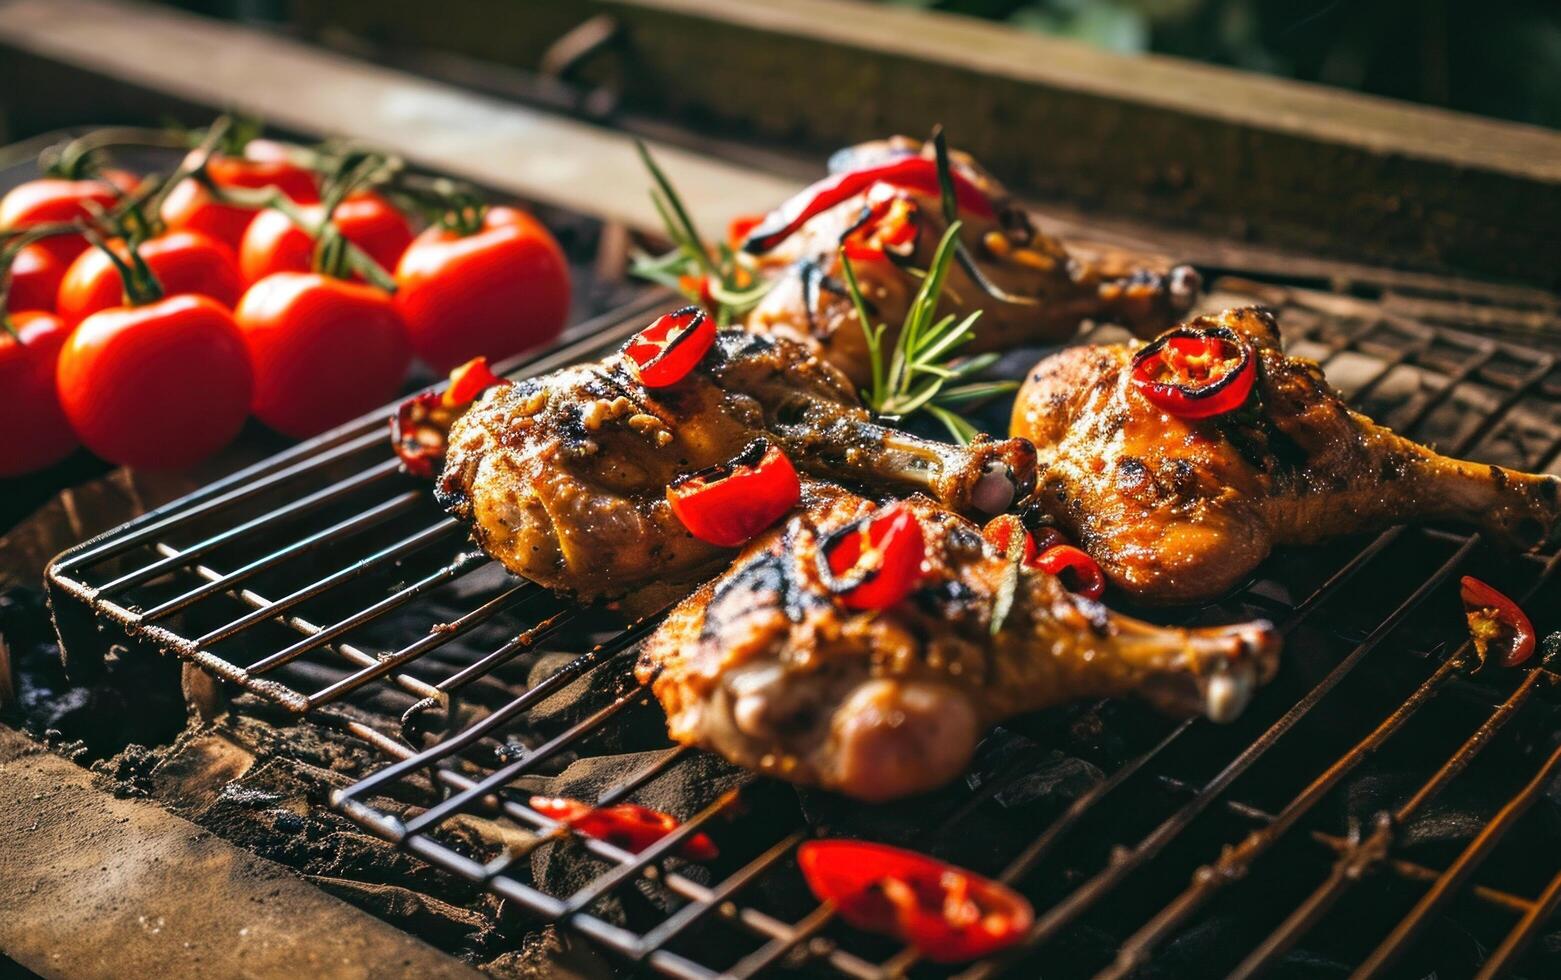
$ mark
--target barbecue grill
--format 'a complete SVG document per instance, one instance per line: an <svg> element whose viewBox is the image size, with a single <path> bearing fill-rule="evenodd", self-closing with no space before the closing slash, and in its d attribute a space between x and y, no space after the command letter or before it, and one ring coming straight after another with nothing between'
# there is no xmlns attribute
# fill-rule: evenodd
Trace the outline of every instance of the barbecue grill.
<svg viewBox="0 0 1561 980"><path fill-rule="evenodd" d="M398 472L382 413L373 413L62 555L47 576L67 649L71 630L108 620L230 683L372 743L390 764L334 798L346 816L430 862L473 880L544 920L563 922L624 956L676 977L752 976L772 967L825 966L850 977L890 976L917 966L914 954L834 927L832 908L798 900L794 847L840 817L798 806L782 787L736 772L677 802L683 828L639 854L574 835L529 807L527 782L570 761L651 744L598 789L597 804L631 801L701 761L695 750L615 736L652 709L629 668L655 617L607 632L613 610L576 608L498 570L433 503L428 487ZM1554 656L1519 670L1477 669L1454 599L1458 575L1477 572L1533 610L1542 633L1555 606L1557 553L1503 556L1452 530L1398 528L1371 539L1277 555L1236 595L1179 616L1200 623L1264 614L1287 635L1286 666L1235 727L1156 719L1125 706L1094 706L1006 728L990 741L965 785L931 799L910 843L959 861L968 831L1038 813L1018 790L1047 762L1042 732L1055 725L1121 724L1120 743L1093 759L1100 777L1029 828L1027 839L976 866L1037 898L1038 922L1021 951L961 971L977 978L1054 956L1102 976L1125 976L1267 885L1273 865L1289 897L1256 903L1237 925L1239 958L1217 968L1252 977L1319 939L1364 977L1449 956L1446 940L1431 929L1453 907L1479 925L1480 977L1513 969L1561 902L1561 870L1523 857L1555 844L1527 813L1561 770L1561 745L1553 739ZM1278 309L1290 349L1317 355L1361 408L1417 439L1441 432L1441 449L1531 470L1550 468L1561 449L1561 368L1554 353L1387 313L1372 299L1229 278L1216 282L1209 305L1260 301ZM1493 791L1472 840L1426 864L1415 828L1480 757L1500 756L1477 770ZM509 372L520 377L598 355L670 304L654 293L576 331L577 341ZM1395 790L1365 812L1339 812L1333 797L1382 757L1394 759ZM538 886L534 852L569 848L591 872L562 892ZM713 877L678 864L678 844L699 831L713 834L725 852ZM497 843L450 833L460 816L511 823L530 836ZM1104 959L1083 940L1108 907L1122 907L1120 949ZM653 916L602 909L637 883L657 895ZM575 703L540 726L532 713L563 697ZM893 822L871 815L851 821L868 831Z"/></svg>
<svg viewBox="0 0 1561 980"><path fill-rule="evenodd" d="M967 776L947 789L896 807L865 807L754 776L666 740L659 709L630 669L657 616L632 623L611 607L580 608L504 573L436 506L428 485L400 472L382 410L279 454L58 556L46 581L64 653L78 677L101 669L104 644L126 636L183 660L186 699L210 716L235 688L371 746L383 768L334 794L332 804L354 823L540 921L563 925L624 960L670 976L836 975L1297 976L1551 975L1557 963L1553 921L1561 896L1557 650L1514 670L1477 664L1457 601L1458 576L1473 573L1525 605L1542 636L1558 629L1557 548L1507 555L1456 529L1418 526L1276 554L1236 592L1204 607L1134 615L1197 625L1266 616L1286 635L1282 671L1232 726L1162 718L1135 704L1091 703L1008 722L987 738ZM1276 310L1289 350L1317 358L1358 409L1442 451L1532 471L1556 471L1561 450L1561 308L1550 294L1447 277L1289 259L1223 242L1192 255L1172 233L1134 228L1133 241L1194 259L1212 285L1205 309L1257 302ZM1038 918L1025 944L991 961L946 968L844 925L804 889L793 858L798 844L823 833L902 843L1007 882L1033 900ZM530 807L532 794L559 792L603 805L634 800L677 814L682 828L639 854L574 834ZM559 348L501 368L521 378L600 355L673 305L666 293L644 290L571 330ZM310 118L280 91L262 111L302 131L344 128L359 107L333 74ZM1480 251L1467 223L1407 220L1436 235L1435 249ZM1338 253L1382 259L1402 243L1384 218L1381 240L1337 241ZM144 56L130 77L185 99L220 98L176 87ZM627 234L620 222L588 261L617 275ZM679 859L679 843L707 832L723 853L703 867ZM682 21L653 4L626 3L671 36ZM1098 109L1093 92L1064 96L1075 123ZM389 137L408 140L431 124L412 112ZM780 129L800 126L784 93L771 108ZM1440 188L1432 165L1387 175ZM965 67L904 59L912 69L958 77ZM124 44L99 51L109 74L123 72ZM1031 148L1002 139L1016 159L987 159L1003 175ZM1265 203L1257 192L1220 205L1247 215ZM731 44L766 44L764 34L737 24ZM1017 351L1005 367L1021 372L1040 354ZM1091 166L1081 157L1065 179L1084 181ZM1048 217L1043 226L1068 236L1079 228ZM1105 325L1077 340L1117 339ZM1289 245L1321 241L1302 226ZM1136 120L1164 115L1146 100ZM1537 205L1533 225L1554 232Z"/></svg>

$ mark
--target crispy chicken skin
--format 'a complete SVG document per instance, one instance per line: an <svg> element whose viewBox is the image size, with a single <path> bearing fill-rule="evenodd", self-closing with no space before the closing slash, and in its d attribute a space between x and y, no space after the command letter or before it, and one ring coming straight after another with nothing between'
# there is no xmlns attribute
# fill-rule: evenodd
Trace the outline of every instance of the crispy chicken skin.
<svg viewBox="0 0 1561 980"><path fill-rule="evenodd" d="M477 544L515 573L584 600L625 595L651 583L665 590L704 577L734 553L694 539L671 512L665 489L675 477L731 460L760 436L775 440L800 471L897 492L925 491L959 511L997 513L1033 488L1034 450L1021 440L982 440L964 448L922 439L874 424L843 376L803 347L787 340L731 330L720 332L711 350L687 377L668 388L646 389L623 354L489 391L451 427L446 465L435 489L443 505L471 526Z"/></svg>
<svg viewBox="0 0 1561 980"><path fill-rule="evenodd" d="M1243 581L1276 545L1306 543L1416 520L1452 520L1474 525L1502 542L1528 547L1540 542L1558 522L1560 479L1443 457L1349 410L1314 362L1283 354L1275 319L1267 312L1248 307L1190 321L1195 326L1227 325L1250 341L1259 359L1253 398L1244 410L1196 422L1162 413L1130 387L1130 363L1137 344L1067 348L1037 364L1019 393L1012 418L1012 433L1033 440L1039 452L1038 500L1101 566L1113 583L1142 602L1188 603L1218 596Z"/></svg>
<svg viewBox="0 0 1561 980"><path fill-rule="evenodd" d="M956 261L950 268L940 312L963 316L977 309L983 310L969 353L1006 349L1026 343L1069 338L1086 318L1118 322L1147 337L1167 327L1189 309L1199 290L1198 274L1188 266L1156 270L1133 266L1120 256L1084 257L1072 254L1060 241L1040 233L999 183L966 154L953 153L950 164L985 192L997 207L994 219L962 214L961 238L988 279L1006 292L1032 302L1007 302L987 294ZM844 283L838 251L843 235L857 222L869 195L864 192L822 213L762 258L765 267L779 279L774 287L745 320L749 329L788 336L812 344L859 386L868 381L869 361L863 333ZM887 260L854 261L852 266L875 318L889 326L885 344L892 344L921 280ZM946 228L937 195L903 191L918 207L920 226L906 265L926 269ZM931 158L934 147L903 136L849 147L831 159L831 171L859 168L898 155L920 153Z"/></svg>
<svg viewBox="0 0 1561 980"><path fill-rule="evenodd" d="M1008 716L1081 698L1135 694L1173 712L1204 712L1220 721L1233 718L1274 670L1279 639L1270 624L1257 622L1212 629L1164 629L1114 614L1098 603L1069 592L1051 575L1020 568L1011 610L993 635L994 599L1014 566L985 546L979 528L919 495L909 499L927 542L922 582L906 600L883 612L851 611L828 594L818 571L818 549L830 532L871 511L876 504L838 488L814 484L793 518L750 543L732 568L678 605L644 646L637 670L664 706L672 738L709 749L744 767L877 802L940 787L966 767L984 730Z"/></svg>

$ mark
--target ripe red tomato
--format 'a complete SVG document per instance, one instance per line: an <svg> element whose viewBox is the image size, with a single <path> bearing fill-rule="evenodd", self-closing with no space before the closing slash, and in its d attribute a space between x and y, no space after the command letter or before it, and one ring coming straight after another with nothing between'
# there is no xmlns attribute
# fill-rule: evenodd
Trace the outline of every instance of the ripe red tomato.
<svg viewBox="0 0 1561 980"><path fill-rule="evenodd" d="M273 273L285 271L306 272L311 270L315 239L279 211L267 209L256 216L244 234L239 251L239 268L245 283L252 284ZM333 220L346 238L392 274L412 239L411 227L406 218L380 195L360 192L347 198L334 211ZM312 205L301 208L307 217L317 221L322 213L322 206Z"/></svg>
<svg viewBox="0 0 1561 980"><path fill-rule="evenodd" d="M206 172L218 187L253 188L276 187L296 203L311 204L320 200L312 172L288 160L284 147L271 141L253 140L245 147L244 156L213 155L207 162ZM226 244L237 253L245 231L256 212L250 209L216 203L199 181L191 179L182 182L169 193L161 208L161 216L169 229L187 229L201 231Z"/></svg>
<svg viewBox="0 0 1561 980"><path fill-rule="evenodd" d="M92 216L94 209L111 210L121 195L136 188L137 178L125 171L106 171L98 178L75 180L56 178L42 178L18 185L0 199L0 229L12 229L53 222L68 222ZM79 235L59 235L43 239L39 244L67 264L87 247L86 239Z"/></svg>
<svg viewBox="0 0 1561 980"><path fill-rule="evenodd" d="M0 477L11 477L47 467L65 458L79 445L56 396L56 363L70 330L60 319L46 312L31 311L14 314L11 319L20 339L0 329L0 406L7 419L5 445L0 454Z"/></svg>
<svg viewBox="0 0 1561 980"><path fill-rule="evenodd" d="M438 226L424 230L406 251L398 266L396 302L416 354L441 373L479 354L493 362L553 339L562 330L568 315L571 293L568 266L560 246L547 230L531 216L513 208L495 207L487 209L482 230L464 237Z"/></svg>
<svg viewBox="0 0 1561 980"><path fill-rule="evenodd" d="M230 313L208 297L186 293L137 307L115 307L97 312L78 325L61 352L56 378L62 408L84 444L96 454L116 464L146 468L172 468L191 464L222 448L239 432L248 413L252 384L247 352Z"/></svg>
<svg viewBox="0 0 1561 980"><path fill-rule="evenodd" d="M346 421L387 402L397 394L412 354L390 296L379 288L312 273L281 272L264 278L246 292L234 314L253 365L255 383L252 404L254 415L271 427L294 438L309 436Z"/></svg>
<svg viewBox="0 0 1561 980"><path fill-rule="evenodd" d="M22 248L12 261L10 287L6 302L7 308L10 312L33 311L53 311L60 282L65 275L66 267L53 252L35 243Z"/></svg>
<svg viewBox="0 0 1561 980"><path fill-rule="evenodd" d="M171 231L143 243L138 251L167 296L186 294L205 295L231 310L242 292L238 271L230 248L204 234L192 231ZM116 267L102 249L94 248L83 253L71 264L60 284L54 309L69 324L74 325L97 311L121 305L124 301L123 283ZM128 259L128 252L119 241L111 245L123 259Z"/></svg>

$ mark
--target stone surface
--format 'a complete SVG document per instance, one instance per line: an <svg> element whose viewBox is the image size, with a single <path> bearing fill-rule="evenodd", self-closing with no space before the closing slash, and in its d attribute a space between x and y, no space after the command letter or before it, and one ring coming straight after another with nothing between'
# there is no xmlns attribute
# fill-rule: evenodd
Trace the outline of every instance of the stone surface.
<svg viewBox="0 0 1561 980"><path fill-rule="evenodd" d="M19 964L45 977L177 976L354 978L375 976L476 977L472 969L399 930L321 891L281 866L255 856L144 800L117 798L93 786L91 774L8 729L0 728L0 884L6 911L0 918L0 950Z"/></svg>

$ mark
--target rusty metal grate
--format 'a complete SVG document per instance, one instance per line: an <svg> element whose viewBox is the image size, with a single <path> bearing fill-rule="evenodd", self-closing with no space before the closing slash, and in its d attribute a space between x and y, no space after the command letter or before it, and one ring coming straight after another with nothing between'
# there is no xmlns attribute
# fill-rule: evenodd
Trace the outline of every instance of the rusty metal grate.
<svg viewBox="0 0 1561 980"><path fill-rule="evenodd" d="M789 787L747 775L685 805L683 828L640 854L573 836L527 806L526 780L603 749L603 737L655 708L628 672L637 646L656 619L623 626L609 609L580 610L511 577L471 547L422 486L397 472L378 414L271 459L59 557L48 577L62 636L109 621L248 691L362 736L395 761L334 801L356 823L550 921L563 922L620 954L674 977L751 976L768 969L828 969L853 977L948 973L882 941L846 930L799 888L794 847L843 815L804 814ZM961 970L967 978L1003 972L1125 976L1236 908L1243 926L1189 975L1258 975L1304 945L1334 945L1359 976L1388 976L1423 953L1449 909L1473 923L1486 977L1514 970L1561 902L1561 860L1531 810L1561 773L1561 741L1532 718L1554 704L1555 664L1472 673L1456 598L1456 576L1472 571L1526 603L1542 633L1556 628L1558 554L1498 555L1473 535L1411 527L1274 557L1245 588L1216 604L1178 614L1189 622L1265 614L1287 634L1286 666L1234 727L1166 721L1127 706L1109 707L1121 728L1094 784L1043 816L1004 801L1036 768L1043 734L918 807L916 832L900 839L1012 883L1036 901L1038 923L1022 950ZM1397 429L1454 453L1533 470L1554 470L1561 450L1561 369L1554 354L1413 319L1370 298L1224 279L1209 304L1260 301L1279 308L1289 348L1319 358L1358 406ZM517 369L535 374L604 350L641 325L660 300L652 296L576 333L583 339ZM1416 822L1477 773L1478 827L1430 852L1410 838ZM700 753L663 743L595 795L601 805L630 799L700 760ZM1361 819L1337 799L1357 776L1390 757L1402 786ZM539 886L527 860L543 848L575 848L592 872L564 889ZM680 841L708 831L724 850L712 870L682 866L674 855ZM1000 855L961 859L987 826L1024 829ZM623 916L613 903L626 892L655 893L654 915ZM542 729L527 724L541 708L568 696L578 704ZM470 833L473 819L520 832L495 839ZM550 653L584 650L562 666L538 672ZM1083 710L1055 715L1065 725L1089 716Z"/></svg>

